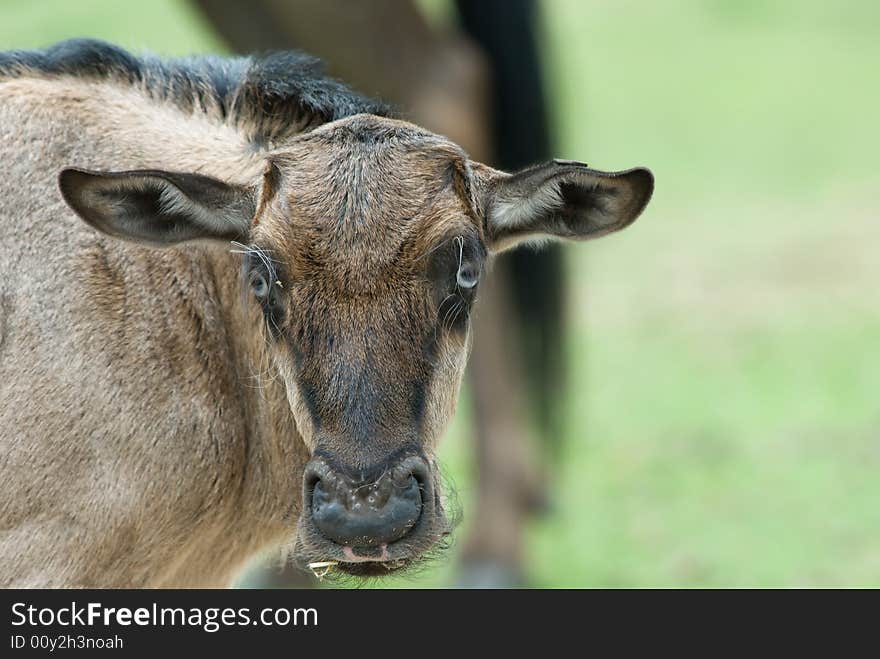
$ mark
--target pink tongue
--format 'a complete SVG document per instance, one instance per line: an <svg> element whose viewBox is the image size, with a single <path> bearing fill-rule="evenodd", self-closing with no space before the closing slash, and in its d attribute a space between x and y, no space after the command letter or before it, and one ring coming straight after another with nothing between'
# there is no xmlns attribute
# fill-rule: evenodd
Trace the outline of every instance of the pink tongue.
<svg viewBox="0 0 880 659"><path fill-rule="evenodd" d="M353 548L349 546L344 546L342 551L347 562L355 563L368 562L379 562L388 560L388 555L387 544L380 545L381 552L379 555L369 556L363 556L355 554Z"/></svg>

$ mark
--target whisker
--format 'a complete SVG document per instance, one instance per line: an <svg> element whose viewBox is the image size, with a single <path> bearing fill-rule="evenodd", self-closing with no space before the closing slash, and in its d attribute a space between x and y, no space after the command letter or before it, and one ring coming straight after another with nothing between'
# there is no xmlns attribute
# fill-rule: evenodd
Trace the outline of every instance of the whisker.
<svg viewBox="0 0 880 659"><path fill-rule="evenodd" d="M416 262L428 256L442 247L452 240L460 237L455 236L454 237L450 237L442 241L438 244L420 256L415 259Z"/></svg>
<svg viewBox="0 0 880 659"><path fill-rule="evenodd" d="M239 248L230 250L230 253L246 255L252 255L258 258L262 263L266 269L272 281L277 280L277 274L275 266L275 262L268 253L268 250L252 245L246 245L237 241L231 241L232 246Z"/></svg>

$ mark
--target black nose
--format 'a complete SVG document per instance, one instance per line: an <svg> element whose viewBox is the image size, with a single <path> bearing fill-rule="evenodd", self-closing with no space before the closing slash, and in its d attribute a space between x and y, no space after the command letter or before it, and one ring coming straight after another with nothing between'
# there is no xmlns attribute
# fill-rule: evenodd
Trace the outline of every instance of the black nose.
<svg viewBox="0 0 880 659"><path fill-rule="evenodd" d="M312 471L311 516L316 527L328 538L342 545L354 547L374 547L396 541L408 533L415 525L422 513L421 480L425 474L409 459L373 481L357 483L323 465Z"/></svg>

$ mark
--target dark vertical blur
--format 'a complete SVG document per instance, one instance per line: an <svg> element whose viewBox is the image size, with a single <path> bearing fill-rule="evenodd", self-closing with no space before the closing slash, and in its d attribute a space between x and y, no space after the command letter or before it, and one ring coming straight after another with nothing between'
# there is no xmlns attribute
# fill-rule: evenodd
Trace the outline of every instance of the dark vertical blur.
<svg viewBox="0 0 880 659"><path fill-rule="evenodd" d="M491 74L493 148L498 168L510 171L550 158L551 150L547 105L538 45L539 33L539 18L534 0L456 0L461 27L481 48L489 59ZM539 251L521 248L499 259L497 270L510 285L510 295L516 316L530 394L545 442L553 444L561 432L558 422L558 396L564 381L563 363L564 335L563 308L565 297L563 262L559 245L551 245Z"/></svg>

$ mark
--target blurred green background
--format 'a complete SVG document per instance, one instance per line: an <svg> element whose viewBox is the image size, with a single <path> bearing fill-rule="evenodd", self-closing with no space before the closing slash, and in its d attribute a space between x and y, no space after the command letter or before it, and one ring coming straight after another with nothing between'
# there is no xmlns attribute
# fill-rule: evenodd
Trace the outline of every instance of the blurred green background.
<svg viewBox="0 0 880 659"><path fill-rule="evenodd" d="M528 531L528 577L535 586L693 586L880 585L880 165L880 3L869 0L694 0L658 1L546 0L542 5L545 56L558 155L610 170L641 164L651 167L657 179L656 197L642 219L621 235L569 249L571 341L568 349L572 373L564 443L555 479L553 509ZM175 54L223 50L199 16L182 0L123 2L105 0L1 0L0 49L43 46L70 36L98 36L136 50ZM467 513L472 497L466 396L441 454ZM392 585L436 585L450 582L446 562ZM444 0L429 0L423 6L435 20L444 20Z"/></svg>

